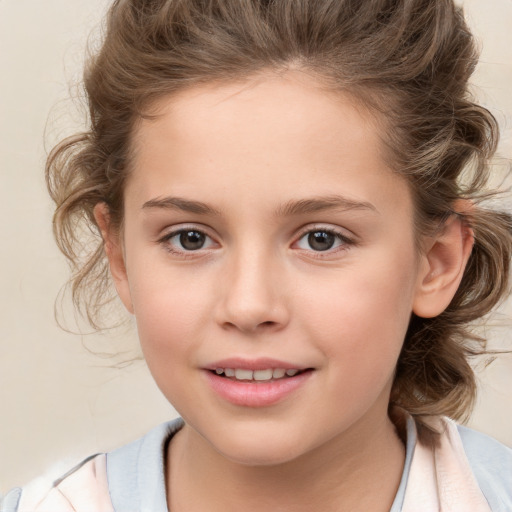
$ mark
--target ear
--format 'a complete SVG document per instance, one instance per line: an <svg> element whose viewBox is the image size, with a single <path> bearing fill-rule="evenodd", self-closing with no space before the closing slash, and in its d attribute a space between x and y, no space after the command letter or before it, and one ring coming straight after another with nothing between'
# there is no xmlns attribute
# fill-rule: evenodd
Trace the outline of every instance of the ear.
<svg viewBox="0 0 512 512"><path fill-rule="evenodd" d="M445 223L440 233L430 239L420 264L419 279L413 304L413 311L418 317L429 318L434 317L442 313L449 305L459 286L474 243L473 232L471 228L465 224L461 217L454 213ZM466 212L471 210L473 206L470 201L460 200L454 206L455 212Z"/></svg>
<svg viewBox="0 0 512 512"><path fill-rule="evenodd" d="M109 261L110 270L118 295L129 312L133 314L133 308L126 268L122 241L119 233L113 229L110 216L109 209L106 203L102 202L96 204L93 211L95 220L100 230L104 245L105 252Z"/></svg>

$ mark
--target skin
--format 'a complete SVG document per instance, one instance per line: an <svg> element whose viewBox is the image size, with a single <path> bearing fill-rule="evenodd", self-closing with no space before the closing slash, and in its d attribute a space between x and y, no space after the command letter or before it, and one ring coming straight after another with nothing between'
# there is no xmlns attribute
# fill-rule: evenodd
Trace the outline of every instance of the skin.
<svg viewBox="0 0 512 512"><path fill-rule="evenodd" d="M378 123L345 94L325 92L310 76L291 71L283 75L262 74L240 83L197 86L158 102L155 119L141 121L135 130L133 171L126 184L124 222L121 238L110 226L107 206L98 204L94 213L103 235L118 293L129 311L136 317L142 349L156 383L187 423L171 442L167 455L168 504L171 511L234 510L314 510L389 511L403 471L404 447L387 412L395 367L412 311L421 316L437 316L449 303L458 286L472 245L472 236L455 217L437 237L423 239L424 252L418 253L414 242L413 205L408 183L386 166ZM270 407L237 406L218 396L207 383L204 367L227 357L271 357L313 370L300 389ZM204 246L189 251L180 244L179 229L205 233ZM308 233L335 233L333 247L321 252L311 245ZM304 200L314 200L317 210L296 207Z"/></svg>

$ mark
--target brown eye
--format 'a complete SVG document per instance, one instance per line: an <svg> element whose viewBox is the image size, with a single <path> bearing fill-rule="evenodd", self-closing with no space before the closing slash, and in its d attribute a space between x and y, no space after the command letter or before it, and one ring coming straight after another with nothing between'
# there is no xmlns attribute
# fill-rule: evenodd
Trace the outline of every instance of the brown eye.
<svg viewBox="0 0 512 512"><path fill-rule="evenodd" d="M309 232L307 239L309 247L316 251L325 251L331 249L334 245L336 241L336 237L334 234L324 231Z"/></svg>
<svg viewBox="0 0 512 512"><path fill-rule="evenodd" d="M162 237L158 242L171 254L182 257L199 257L209 253L211 249L220 247L213 238L201 230L190 227L184 227L180 229L176 229L170 233Z"/></svg>
<svg viewBox="0 0 512 512"><path fill-rule="evenodd" d="M324 252L330 254L338 251L339 250L347 249L355 244L353 240L337 229L321 228L316 228L305 232L297 241L294 246L304 251L309 251L313 253L320 253Z"/></svg>
<svg viewBox="0 0 512 512"><path fill-rule="evenodd" d="M206 237L203 233L196 231L191 230L189 231L182 231L179 235L179 242L183 249L188 251L192 251L200 249L205 245Z"/></svg>

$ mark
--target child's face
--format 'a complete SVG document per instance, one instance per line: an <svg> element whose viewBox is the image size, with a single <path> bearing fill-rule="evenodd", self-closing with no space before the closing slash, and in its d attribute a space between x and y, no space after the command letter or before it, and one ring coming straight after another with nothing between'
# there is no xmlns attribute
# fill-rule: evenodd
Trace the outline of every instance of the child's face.
<svg viewBox="0 0 512 512"><path fill-rule="evenodd" d="M353 439L387 424L387 407L395 368L417 292L422 266L414 244L413 207L408 185L385 165L377 128L346 95L322 92L309 77L290 75L261 78L248 84L195 87L161 103L157 120L144 120L136 132L134 168L125 191L124 253L127 279L121 270L114 271L121 297L136 317L142 347L150 369L161 390L187 422L190 434L227 457L245 463L267 464L291 460L318 447ZM298 369L305 373L266 382L241 382L215 373L215 369L263 370ZM266 379L270 373L263 371L252 375Z"/></svg>

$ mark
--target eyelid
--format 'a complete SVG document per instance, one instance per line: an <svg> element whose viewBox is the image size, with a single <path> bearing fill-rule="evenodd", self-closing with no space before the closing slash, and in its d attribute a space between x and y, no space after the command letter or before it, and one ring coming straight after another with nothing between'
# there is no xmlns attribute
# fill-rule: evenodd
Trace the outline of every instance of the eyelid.
<svg viewBox="0 0 512 512"><path fill-rule="evenodd" d="M329 224L319 223L314 223L301 227L294 239L298 240L306 234L313 232L319 231L323 231L334 234L347 241L347 242L356 243L356 236L346 229Z"/></svg>
<svg viewBox="0 0 512 512"><path fill-rule="evenodd" d="M180 225L174 225L168 228L169 229L157 238L157 243L163 245L166 250L174 255L178 255L184 258L191 257L196 257L210 250L212 246L218 244L215 238L205 226L194 224L182 224ZM207 247L194 250L179 249L173 246L169 243L171 239L180 234L188 231L194 231L200 233L210 240L213 243Z"/></svg>
<svg viewBox="0 0 512 512"><path fill-rule="evenodd" d="M191 231L197 231L203 233L208 236L214 238L214 235L212 235L212 229L208 226L201 223L191 222L184 222L165 226L159 230L161 234L158 235L159 238L169 237L168 236L173 233L190 230Z"/></svg>
<svg viewBox="0 0 512 512"><path fill-rule="evenodd" d="M303 227L295 237L292 245L296 245L305 236L311 233L318 232L324 232L332 234L338 238L341 242L340 246L322 251L316 251L313 249L304 249L300 248L298 249L313 254L317 257L324 257L340 251L348 249L349 247L357 245L357 238L352 234L348 234L346 229L327 224L319 224L311 224Z"/></svg>

